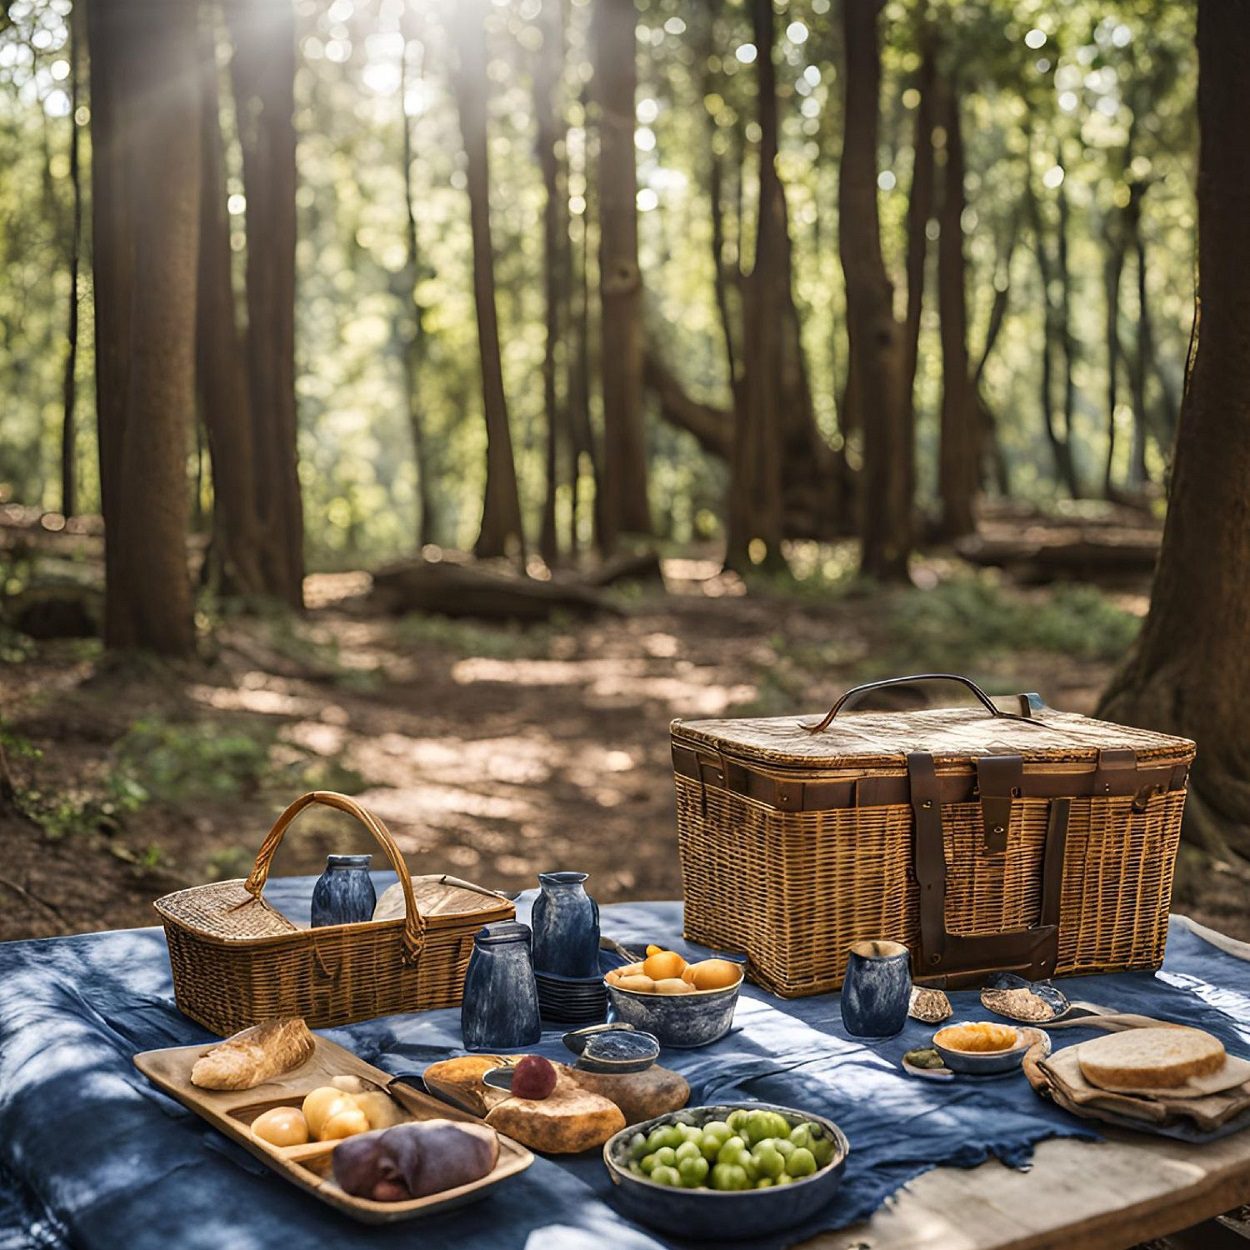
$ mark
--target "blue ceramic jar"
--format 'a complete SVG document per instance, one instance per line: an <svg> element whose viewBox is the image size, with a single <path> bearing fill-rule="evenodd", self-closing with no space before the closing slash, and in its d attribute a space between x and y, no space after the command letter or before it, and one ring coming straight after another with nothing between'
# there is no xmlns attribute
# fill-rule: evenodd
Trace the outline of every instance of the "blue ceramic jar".
<svg viewBox="0 0 1250 1250"><path fill-rule="evenodd" d="M600 933L599 908L583 887L589 874L578 872L539 873L541 891L533 905L531 917L533 928L533 963L537 971L568 977L597 977L600 971L598 962Z"/></svg>
<svg viewBox="0 0 1250 1250"><path fill-rule="evenodd" d="M368 854L353 855L328 855L325 870L314 886L311 908L311 925L315 927L371 921L376 903L376 893L369 872L372 855Z"/></svg>
<svg viewBox="0 0 1250 1250"><path fill-rule="evenodd" d="M538 1043L542 1032L536 985L530 951L531 930L525 924L514 921L501 921L486 925L477 933L466 976L462 1004L462 1036L465 1049L490 1051L526 1048Z"/></svg>
<svg viewBox="0 0 1250 1250"><path fill-rule="evenodd" d="M910 953L904 945L891 941L875 940L856 943L850 948L846 974L840 995L841 1015L846 1030L851 1036L878 1040L893 1037L903 1029L907 1018L911 992Z"/></svg>

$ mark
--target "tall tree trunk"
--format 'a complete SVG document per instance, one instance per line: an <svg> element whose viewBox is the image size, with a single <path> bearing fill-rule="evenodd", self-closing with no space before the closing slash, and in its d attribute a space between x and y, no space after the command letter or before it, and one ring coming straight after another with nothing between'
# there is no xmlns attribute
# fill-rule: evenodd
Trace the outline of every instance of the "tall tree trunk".
<svg viewBox="0 0 1250 1250"><path fill-rule="evenodd" d="M784 441L782 336L789 276L788 235L784 194L777 171L778 129L775 71L773 60L774 18L771 0L750 0L754 41L758 50L759 176L756 240L752 270L744 280L743 376L735 407L735 432L730 462L726 566L743 572L754 564L783 565L781 542L783 527L781 464Z"/></svg>
<svg viewBox="0 0 1250 1250"><path fill-rule="evenodd" d="M213 479L213 529L210 547L210 577L224 594L260 596L268 590L257 553L261 543L261 525L257 510L252 417L244 355L237 324L223 144L220 123L216 25L212 8L204 6L199 33L200 133L201 169L196 327L196 377L200 411L208 437Z"/></svg>
<svg viewBox="0 0 1250 1250"><path fill-rule="evenodd" d="M904 432L902 453L905 459L908 499L914 499L916 487L915 458L915 385L927 255L927 228L934 210L935 151L933 139L936 80L936 36L927 24L921 27L921 59L917 82L920 97L917 106L913 139L913 171L907 211L907 239L906 262L907 298L903 335Z"/></svg>
<svg viewBox="0 0 1250 1250"><path fill-rule="evenodd" d="M570 309L573 325L573 341L568 384L569 447L571 492L569 552L576 555L580 542L579 531L582 508L582 486L585 475L589 473L593 491L591 515L591 541L598 551L604 550L604 498L601 463L590 416L592 364L591 337L592 301L590 274L592 253L590 244L592 212L591 157L590 147L593 133L584 120L589 114L589 89L584 87L580 102L583 121L580 174L584 191L578 243L575 253L570 239L570 272L574 273L575 306Z"/></svg>
<svg viewBox="0 0 1250 1250"><path fill-rule="evenodd" d="M490 222L487 104L488 100L486 6L482 0L461 0L454 17L459 60L455 83L461 130L466 157L473 261L473 281L480 356L483 407L487 434L487 469L482 521L474 552L480 557L509 556L524 565L525 547L518 487L502 371L495 292L494 261Z"/></svg>
<svg viewBox="0 0 1250 1250"><path fill-rule="evenodd" d="M952 76L944 78L940 95L946 138L939 223L938 272L940 327L943 374L939 460L940 532L944 538L956 538L975 531L974 503L980 458L975 393L970 379L967 338L966 275L962 220L965 203L964 183L965 165L958 87Z"/></svg>
<svg viewBox="0 0 1250 1250"><path fill-rule="evenodd" d="M100 464L106 551L105 643L115 649L141 648L172 656L188 656L195 647L186 547L188 502L186 436L194 406L195 321L199 170L196 16L193 0L167 0L156 9L146 0L116 0L87 6L92 79L93 223Z"/></svg>
<svg viewBox="0 0 1250 1250"><path fill-rule="evenodd" d="M1054 269L1040 203L1032 184L1031 177L1026 171L1024 187L1025 206L1034 237L1034 248L1043 301L1044 319L1040 358L1039 403L1047 440L1050 445L1058 479L1074 499L1080 497L1080 488L1068 433L1061 433L1055 420L1053 387L1054 381L1054 349L1061 336L1061 319L1052 294L1055 283Z"/></svg>
<svg viewBox="0 0 1250 1250"><path fill-rule="evenodd" d="M1142 200L1148 184L1135 180L1130 187L1130 200L1125 209L1125 225L1126 243L1133 248L1137 272L1138 323L1135 350L1128 362L1130 391L1133 405L1133 439L1131 447L1129 485L1141 489L1148 481L1147 448L1150 419L1147 396L1147 366L1151 351L1149 314L1145 285L1144 250L1141 233Z"/></svg>
<svg viewBox="0 0 1250 1250"><path fill-rule="evenodd" d="M876 0L843 0L845 52L845 136L839 180L840 257L845 278L852 376L856 379L856 395L862 399L863 463L860 529L862 545L861 571L868 576L892 580L906 580L911 538L911 502L906 489L902 328L894 318L892 290L882 255L877 198L877 156L881 67L878 40Z"/></svg>
<svg viewBox="0 0 1250 1250"><path fill-rule="evenodd" d="M82 199L78 110L80 101L81 45L85 33L81 6L74 6L70 15L69 51L70 59L70 114L69 177L71 189L71 211L68 266L70 279L66 331L66 355L63 372L63 412L61 446L61 512L67 518L75 515L77 508L77 468L76 379L79 333L79 277L82 237Z"/></svg>
<svg viewBox="0 0 1250 1250"><path fill-rule="evenodd" d="M234 48L231 64L246 200L246 251L247 359L256 466L255 479L257 507L263 540L260 556L268 592L297 609L303 605L303 515L298 470L294 327L296 223L296 136L294 126L295 34L293 0L225 0Z"/></svg>
<svg viewBox="0 0 1250 1250"><path fill-rule="evenodd" d="M981 465L988 463L988 468L980 471L983 479L992 474L994 484L1000 496L1011 497L1010 466L1001 440L995 415L983 391L982 384L984 372L1004 324L1010 298L1010 271L1018 234L1019 212L1013 214L1007 228L1005 248L997 262L994 293L983 344L973 372L971 385L979 421L978 439L981 446Z"/></svg>
<svg viewBox="0 0 1250 1250"><path fill-rule="evenodd" d="M536 56L533 81L537 155L544 185L543 250L545 341L542 371L546 428L545 453L545 492L539 543L540 554L550 567L559 557L557 514L561 443L568 443L568 401L557 383L561 341L568 315L570 246L567 177L561 153L568 132L557 99L564 60L564 26L561 0L544 0L539 18L542 44Z"/></svg>
<svg viewBox="0 0 1250 1250"><path fill-rule="evenodd" d="M405 392L417 479L417 545L421 547L437 542L434 484L420 393L421 372L426 358L426 336L423 307L420 302L421 258L418 241L411 122L405 110L409 79L409 58L415 41L409 28L411 10L406 6L402 20L404 39L400 60L400 105L401 151L405 205L405 264L403 277L401 329Z"/></svg>
<svg viewBox="0 0 1250 1250"><path fill-rule="evenodd" d="M651 534L652 528L648 500L646 448L642 406L642 286L638 260L635 150L636 14L633 0L594 0L592 39L594 54L594 85L599 125L598 185L600 234L599 273L601 308L601 360L604 424L603 469L605 551L613 551L622 533Z"/></svg>
<svg viewBox="0 0 1250 1250"><path fill-rule="evenodd" d="M1121 281L1125 255L1124 222L1121 214L1113 212L1106 230L1104 266L1104 294L1105 298L1104 333L1106 353L1106 412L1107 445L1104 465L1103 492L1105 499L1115 498L1114 467L1117 436L1118 378L1121 355L1118 326L1119 322Z"/></svg>
<svg viewBox="0 0 1250 1250"><path fill-rule="evenodd" d="M1100 713L1117 720L1192 737L1198 748L1186 809L1186 836L1223 857L1250 854L1250 651L1250 578L1236 574L1250 563L1250 516L1245 503L1245 485L1250 476L1250 233L1245 230L1245 205L1250 202L1250 163L1244 159L1244 123L1250 116L1250 25L1238 0L1198 0L1199 122L1197 347L1182 403L1167 518L1149 612L1140 638L1104 696Z"/></svg>
<svg viewBox="0 0 1250 1250"><path fill-rule="evenodd" d="M1069 260L1069 227L1070 209L1065 179L1058 187L1056 195L1058 211L1057 220L1056 252L1057 272L1060 294L1056 328L1064 363L1063 381L1064 445L1065 469L1073 497L1077 497L1079 489L1074 458L1076 397L1075 370L1077 347L1071 327L1071 300L1072 284ZM1061 141L1057 155L1058 164L1063 165L1063 146Z"/></svg>

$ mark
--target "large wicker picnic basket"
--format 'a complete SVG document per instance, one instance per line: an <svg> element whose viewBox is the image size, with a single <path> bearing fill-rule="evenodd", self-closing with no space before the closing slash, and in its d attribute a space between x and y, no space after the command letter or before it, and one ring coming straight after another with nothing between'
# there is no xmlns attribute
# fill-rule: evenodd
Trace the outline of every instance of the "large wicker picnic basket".
<svg viewBox="0 0 1250 1250"><path fill-rule="evenodd" d="M268 833L248 877L185 889L163 897L154 904L164 923L178 1008L188 1016L223 1036L257 1022L292 1015L303 1016L310 1027L327 1027L385 1015L458 1005L475 933L486 923L516 916L512 903L499 893L447 876L411 878L398 846L382 821L343 794L321 791L305 794L285 809ZM291 820L313 803L346 811L366 827L380 845L400 880L406 909L403 917L311 929L299 927L262 897L273 857Z"/></svg>
<svg viewBox="0 0 1250 1250"><path fill-rule="evenodd" d="M751 978L787 998L824 992L841 985L850 943L878 937L902 942L912 950L914 974L932 985L975 984L993 971L1014 971L1029 978L1157 967L1162 962L1192 741L1050 710L1036 695L1012 696L1013 711L1003 710L968 679L948 674L925 674L859 686L843 695L823 720L791 718L674 721L671 728L687 938L704 945L747 953ZM872 689L933 680L958 681L975 693L980 706L911 711L845 713L844 708Z"/></svg>

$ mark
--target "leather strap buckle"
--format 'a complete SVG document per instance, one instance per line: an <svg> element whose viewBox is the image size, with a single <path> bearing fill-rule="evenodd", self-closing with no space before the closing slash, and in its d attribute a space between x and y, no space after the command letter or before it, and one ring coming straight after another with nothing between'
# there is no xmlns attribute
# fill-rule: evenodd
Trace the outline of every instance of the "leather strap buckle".
<svg viewBox="0 0 1250 1250"><path fill-rule="evenodd" d="M980 799L984 829L984 850L993 854L1005 853L1013 799L1020 796L1023 777L1023 761L1019 755L980 756L976 761L977 789Z"/></svg>

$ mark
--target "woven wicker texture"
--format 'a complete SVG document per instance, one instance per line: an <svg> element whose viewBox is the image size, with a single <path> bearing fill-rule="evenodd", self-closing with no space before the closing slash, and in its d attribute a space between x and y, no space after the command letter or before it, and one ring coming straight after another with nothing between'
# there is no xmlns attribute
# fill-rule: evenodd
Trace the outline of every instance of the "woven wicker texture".
<svg viewBox="0 0 1250 1250"><path fill-rule="evenodd" d="M987 755L1016 754L1029 761L1091 761L1102 748L1130 748L1143 760L1177 757L1186 740L1100 721L1047 708L1033 720L988 717L982 709L960 707L901 712L846 712L816 735L804 728L820 719L814 716L758 719L679 721L673 727L683 740L738 757L813 770L847 768L866 769L901 765L909 752L928 752L939 765Z"/></svg>
<svg viewBox="0 0 1250 1250"><path fill-rule="evenodd" d="M297 799L279 818L266 839L250 878L196 887L165 896L154 904L165 925L177 1004L184 1013L221 1035L278 1016L299 1015L312 1027L327 1027L389 1014L453 1006L459 1003L475 933L484 923L515 917L515 908L503 896L454 878L411 878L399 850L382 822L344 795L316 791ZM369 829L401 876L406 915L388 920L301 930L260 897L272 858L289 823L314 802L347 811Z"/></svg>
<svg viewBox="0 0 1250 1250"><path fill-rule="evenodd" d="M758 775L815 778L900 777L910 752L931 752L945 777L972 775L979 755L1017 754L1027 763L1024 779L1045 772L1071 800L1062 864L1057 975L1156 967L1162 962L1185 789L1156 786L1135 794L1089 794L1089 781L1101 750L1131 750L1142 766L1177 766L1181 785L1194 745L1184 740L1044 709L1032 725L971 708L898 713L845 713L819 734L808 733L811 718L673 722L673 743L742 762ZM860 940L889 939L920 948L920 917L912 807L904 803L832 806L827 810L784 810L723 781L723 768L701 778L675 775L687 937L704 945L748 954L750 977L783 997L822 993L841 986L849 945ZM996 935L1039 925L1050 798L1027 796L1011 798L1005 850L989 850L980 801L942 803L942 835L946 865L945 928L952 935Z"/></svg>

